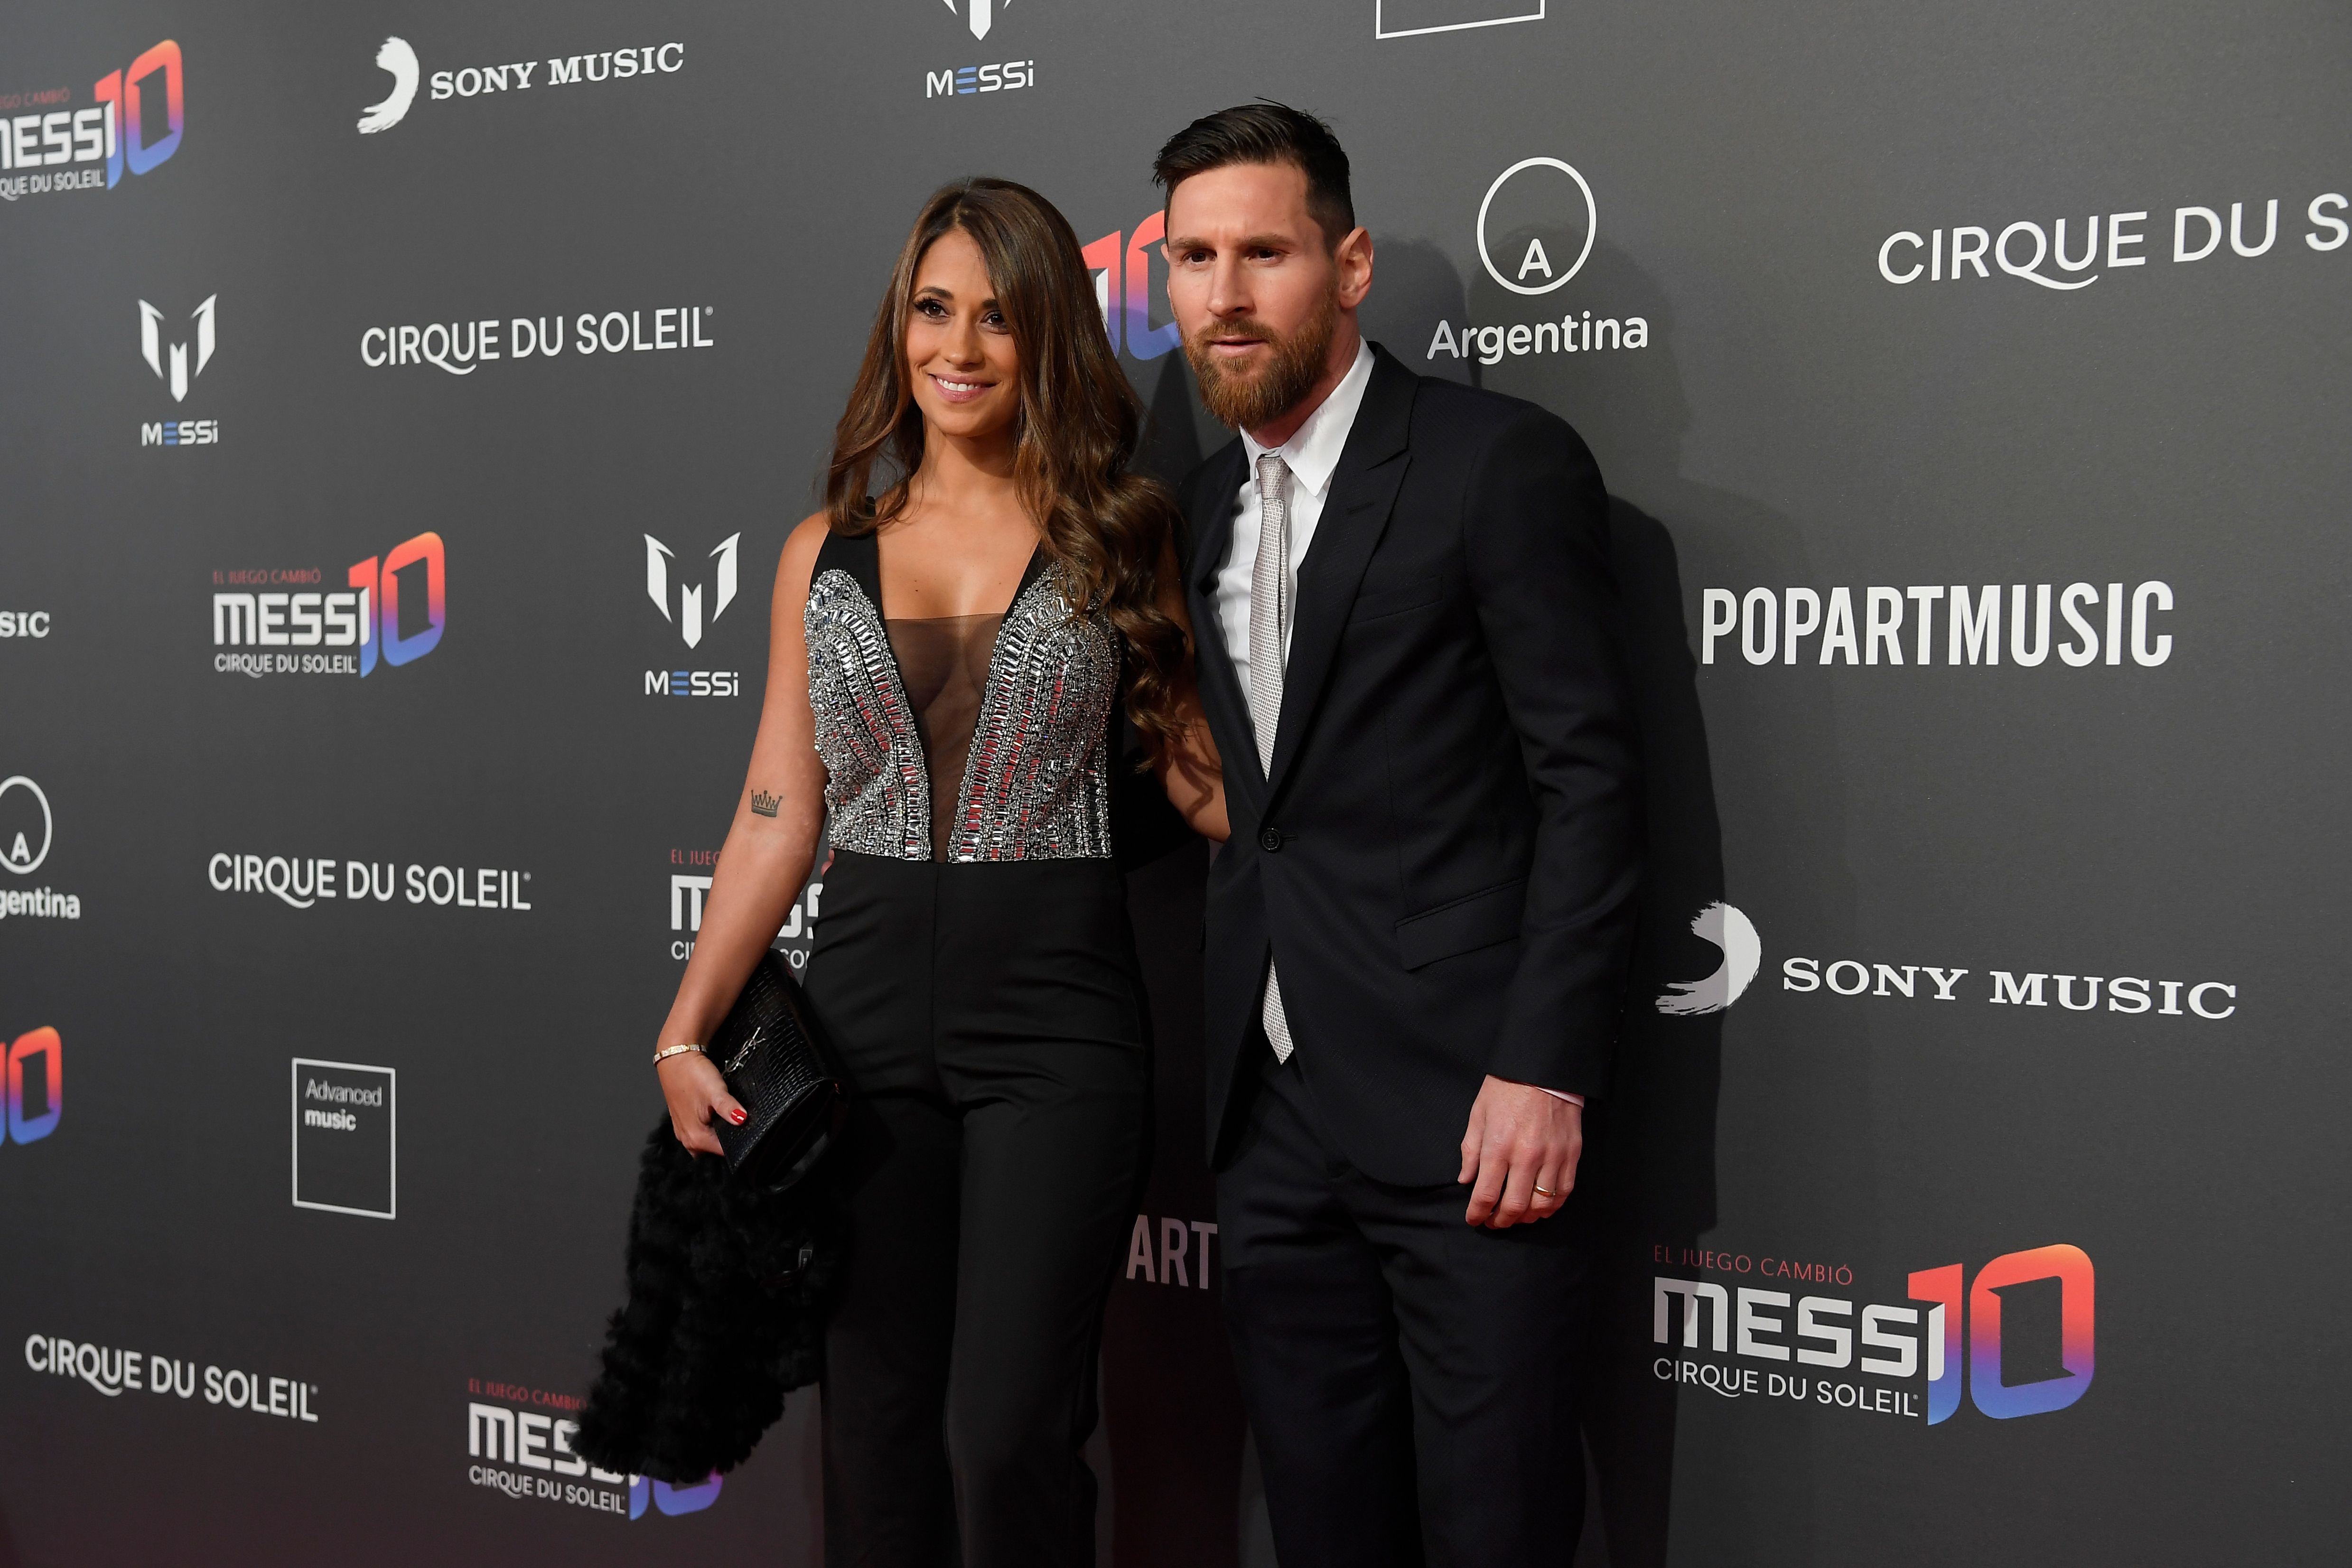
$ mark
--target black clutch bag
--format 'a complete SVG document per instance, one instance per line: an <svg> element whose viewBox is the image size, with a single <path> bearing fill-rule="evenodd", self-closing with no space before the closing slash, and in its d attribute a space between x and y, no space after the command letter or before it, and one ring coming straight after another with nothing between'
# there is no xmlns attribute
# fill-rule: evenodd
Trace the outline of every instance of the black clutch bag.
<svg viewBox="0 0 2352 1568"><path fill-rule="evenodd" d="M770 949L761 958L707 1048L732 1095L749 1113L740 1127L719 1119L714 1125L733 1179L769 1191L782 1191L801 1180L820 1160L845 1121L847 1102L843 1084L831 1070L814 1016L800 988L777 953Z"/></svg>

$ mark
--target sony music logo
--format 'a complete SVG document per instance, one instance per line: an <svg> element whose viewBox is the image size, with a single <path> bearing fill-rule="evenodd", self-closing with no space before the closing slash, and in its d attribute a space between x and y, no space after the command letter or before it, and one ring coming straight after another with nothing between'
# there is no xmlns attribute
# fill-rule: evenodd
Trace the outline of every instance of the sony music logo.
<svg viewBox="0 0 2352 1568"><path fill-rule="evenodd" d="M464 377L488 363L561 356L569 345L578 356L715 347L708 327L716 309L709 306L673 306L650 309L581 312L568 326L564 316L473 320L371 327L362 331L360 347L362 363L370 367L430 365Z"/></svg>
<svg viewBox="0 0 2352 1568"><path fill-rule="evenodd" d="M684 44L674 42L546 58L544 76L537 76L542 63L537 59L435 70L427 81L430 101L530 90L534 85L554 86L602 82L678 72L684 64ZM356 126L361 134L374 134L401 124L415 104L423 74L418 56L407 40L390 36L379 47L373 63L393 79L385 98L364 110Z"/></svg>
<svg viewBox="0 0 2352 1568"><path fill-rule="evenodd" d="M1785 958L1780 967L1782 991L1843 997L1947 1003L1967 1000L2009 1006L2050 1007L2077 1014L2097 1012L2223 1020L2236 1014L2239 987L2231 983L2032 971L1982 970L1954 964L1895 963L1801 955ZM1672 984L1654 1004L1661 1014L1692 1017L1723 1011L1740 999L1758 975L1765 957L1762 940L1754 921L1736 906L1711 902L1692 920L1690 930L1719 952L1718 967L1703 980ZM1970 974L1981 975L1976 985L1962 986Z"/></svg>

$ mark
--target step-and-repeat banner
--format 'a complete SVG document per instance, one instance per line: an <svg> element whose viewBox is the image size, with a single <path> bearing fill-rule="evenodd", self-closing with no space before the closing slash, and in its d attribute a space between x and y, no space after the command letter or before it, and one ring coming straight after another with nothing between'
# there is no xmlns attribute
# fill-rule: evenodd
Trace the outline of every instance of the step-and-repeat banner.
<svg viewBox="0 0 2352 1568"><path fill-rule="evenodd" d="M1154 416L1149 463L1171 477L1215 447L1167 319L1153 151L1196 114L1264 94L1330 118L1379 251L1367 330L1414 369L1537 400L1580 429L1608 477L1649 773L1653 872L1620 1068L1586 1173L1611 1216L1588 1440L1595 1504L1579 1560L1633 1564L2316 1562L2347 1533L2343 1437L2347 1062L2334 916L2345 873L2347 494L2352 483L2352 15L2332 3L1751 6L1730 0L867 0L863 5L120 3L16 6L0 39L0 1563L818 1562L822 1531L813 1390L738 1473L681 1488L595 1469L570 1444L619 1268L636 1142L659 1109L646 1054L695 933L759 712L773 559L811 489L894 254L924 194L961 174L1009 175L1048 194L1087 242L1108 330ZM1113 1292L1104 1352L1103 1558L1127 1568L1270 1563L1255 1471L1219 1329L1218 1235L1199 1147L1199 846L1133 878L1160 1038L1158 1165ZM778 940L799 955L824 913L820 875Z"/></svg>

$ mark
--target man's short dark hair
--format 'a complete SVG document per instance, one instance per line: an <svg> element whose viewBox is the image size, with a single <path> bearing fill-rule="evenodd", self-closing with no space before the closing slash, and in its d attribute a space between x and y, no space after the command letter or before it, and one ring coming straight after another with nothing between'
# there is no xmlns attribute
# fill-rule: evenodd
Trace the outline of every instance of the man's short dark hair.
<svg viewBox="0 0 2352 1568"><path fill-rule="evenodd" d="M1307 208L1334 248L1356 226L1350 193L1349 159L1328 123L1318 118L1275 101L1263 100L1223 110L1200 119L1175 134L1161 147L1153 165L1154 179L1171 196L1175 186L1186 178L1230 164L1295 164L1307 175Z"/></svg>

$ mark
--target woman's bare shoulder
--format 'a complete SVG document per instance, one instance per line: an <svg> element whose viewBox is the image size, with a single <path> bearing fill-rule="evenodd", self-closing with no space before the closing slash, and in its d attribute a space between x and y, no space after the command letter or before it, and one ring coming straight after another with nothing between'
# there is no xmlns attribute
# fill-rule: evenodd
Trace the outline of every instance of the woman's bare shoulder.
<svg viewBox="0 0 2352 1568"><path fill-rule="evenodd" d="M789 592L793 601L805 597L814 574L815 563L831 530L827 515L820 510L801 521L788 537L780 556L777 581L780 592Z"/></svg>

